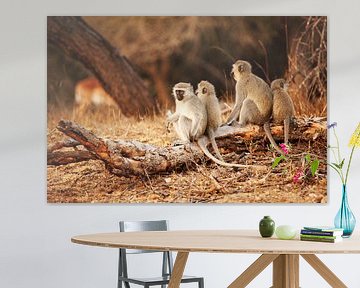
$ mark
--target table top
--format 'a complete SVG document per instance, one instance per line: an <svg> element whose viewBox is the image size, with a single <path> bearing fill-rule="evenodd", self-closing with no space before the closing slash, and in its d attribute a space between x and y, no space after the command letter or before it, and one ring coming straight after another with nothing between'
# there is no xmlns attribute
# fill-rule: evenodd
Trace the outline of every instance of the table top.
<svg viewBox="0 0 360 288"><path fill-rule="evenodd" d="M320 254L360 253L360 235L357 234L338 243L331 243L300 241L298 237L291 240L281 240L274 237L270 238L262 238L257 230L193 230L183 231L132 232L102 233L76 236L72 237L71 241L78 244L105 247L135 249L150 250L173 251L196 252L233 253L270 254Z"/></svg>

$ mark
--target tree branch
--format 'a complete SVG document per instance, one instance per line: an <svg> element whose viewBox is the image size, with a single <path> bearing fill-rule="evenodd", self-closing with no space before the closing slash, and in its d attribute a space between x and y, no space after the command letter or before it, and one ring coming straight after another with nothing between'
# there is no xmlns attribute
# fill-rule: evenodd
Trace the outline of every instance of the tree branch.
<svg viewBox="0 0 360 288"><path fill-rule="evenodd" d="M150 175L168 172L190 166L195 163L199 163L203 161L204 157L203 153L196 143L191 143L186 145L176 146L159 147L134 140L120 140L102 139L90 131L73 122L65 120L61 120L58 124L57 128L63 133L71 138L50 147L48 151L48 165L60 165L93 159L98 159L105 163L105 167L111 172L119 176L130 177L136 175ZM236 128L228 126L223 126L218 129L215 135L220 147L225 147L231 150L236 150L239 145L239 142L250 139L254 140L264 138L264 132L257 126L249 126L242 128ZM322 135L326 137L326 126L325 122L320 120L311 121L300 120L301 123L291 135L290 139L313 139ZM282 139L282 126L276 126L271 128L275 139ZM80 144L87 150L67 151L55 151L63 148L72 147L77 148ZM249 168L256 166L256 163L238 163L249 165ZM210 142L205 138L206 144Z"/></svg>

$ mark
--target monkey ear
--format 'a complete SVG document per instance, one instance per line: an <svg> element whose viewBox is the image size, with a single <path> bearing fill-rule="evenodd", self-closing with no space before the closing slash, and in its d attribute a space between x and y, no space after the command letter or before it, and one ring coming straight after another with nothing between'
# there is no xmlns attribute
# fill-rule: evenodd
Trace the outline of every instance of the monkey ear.
<svg viewBox="0 0 360 288"><path fill-rule="evenodd" d="M243 72L244 69L242 68L244 68L242 64L241 65L240 64L238 68L239 72Z"/></svg>
<svg viewBox="0 0 360 288"><path fill-rule="evenodd" d="M283 88L285 87L285 84L282 80L280 83L280 87Z"/></svg>
<svg viewBox="0 0 360 288"><path fill-rule="evenodd" d="M203 88L202 93L202 94L206 94L207 92L207 88Z"/></svg>

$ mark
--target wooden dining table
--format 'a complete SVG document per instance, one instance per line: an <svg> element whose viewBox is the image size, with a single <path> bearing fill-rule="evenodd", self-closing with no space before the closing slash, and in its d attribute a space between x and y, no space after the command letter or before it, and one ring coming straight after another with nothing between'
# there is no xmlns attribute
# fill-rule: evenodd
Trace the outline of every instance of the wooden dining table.
<svg viewBox="0 0 360 288"><path fill-rule="evenodd" d="M169 231L101 233L75 236L70 240L74 243L102 247L166 251L177 251L177 254L168 288L178 288L183 274L188 257L190 252L223 253L260 254L262 255L254 262L227 287L236 288L245 287L269 265L273 263L272 288L299 288L299 255L303 258L333 287L339 288L348 287L314 254L351 254L360 253L360 235L356 235L337 243L310 242L297 239L287 240L282 240L275 238L262 238L257 230L192 230L188 231Z"/></svg>

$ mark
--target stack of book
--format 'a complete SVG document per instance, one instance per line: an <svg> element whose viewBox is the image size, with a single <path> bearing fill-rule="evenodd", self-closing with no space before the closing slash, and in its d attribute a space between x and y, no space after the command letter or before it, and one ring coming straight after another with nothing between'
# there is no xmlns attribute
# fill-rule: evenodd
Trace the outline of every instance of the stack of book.
<svg viewBox="0 0 360 288"><path fill-rule="evenodd" d="M303 241L309 241L324 242L335 243L341 241L342 241L343 229L339 228L329 227L304 227L301 231L300 235L300 239Z"/></svg>

